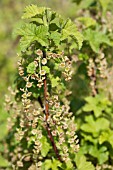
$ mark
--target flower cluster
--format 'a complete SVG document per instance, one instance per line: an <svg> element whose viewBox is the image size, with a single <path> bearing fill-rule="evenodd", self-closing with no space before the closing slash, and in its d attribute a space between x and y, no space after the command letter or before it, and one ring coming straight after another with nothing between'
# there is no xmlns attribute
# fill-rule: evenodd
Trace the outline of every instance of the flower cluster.
<svg viewBox="0 0 113 170"><path fill-rule="evenodd" d="M96 170L107 170L105 169L113 170L113 166L112 165L104 164L102 165L98 165L96 166Z"/></svg>
<svg viewBox="0 0 113 170"><path fill-rule="evenodd" d="M6 150L7 154L8 153L10 161L11 161L13 169L18 168L24 167L24 165L31 161L32 159L35 165L36 162L37 170L41 165L39 163L42 158L41 155L41 143L39 139L43 138L42 137L42 130L44 122L43 110L42 109L37 102L31 102L31 100L27 97L30 97L29 92L28 93L24 91L24 93L22 96L22 105L16 102L14 102L14 98L16 94L10 88L11 94L10 96L6 96L6 109L12 113L8 119L8 128L10 136L12 133L12 128L16 126L15 132L14 133L10 140L12 140L12 139L16 142L16 146L14 147L13 144L14 146L13 140L12 143L9 145L13 145L11 146L15 148L13 150L7 147ZM22 141L24 141L25 146L23 146ZM32 145L33 142L33 147ZM13 93L13 97L12 95ZM29 144L29 148L28 146Z"/></svg>
<svg viewBox="0 0 113 170"><path fill-rule="evenodd" d="M56 144L58 148L60 151L60 153L62 156L63 161L68 161L69 159L69 154L74 152L78 152L79 148L79 146L77 136L75 132L76 132L76 126L75 121L73 115L72 117L73 113L68 111L70 110L70 106L69 108L69 103L66 99L65 101L65 104L62 104L58 101L60 101L57 95L55 95L51 97L51 100L49 100L49 105L50 107L49 112L50 114L47 121L51 128L52 134L54 137L58 139L56 142Z"/></svg>
<svg viewBox="0 0 113 170"><path fill-rule="evenodd" d="M91 57L89 60L89 65L87 67L88 77L89 75L91 82L90 80L90 84L93 97L94 96L97 94L96 87L97 89L96 84L97 74L96 76L97 72L97 69L95 63L95 62Z"/></svg>
<svg viewBox="0 0 113 170"><path fill-rule="evenodd" d="M24 74L24 67L22 65L22 61L20 60L19 59L17 63L18 65L18 71L20 76L23 76Z"/></svg>
<svg viewBox="0 0 113 170"><path fill-rule="evenodd" d="M105 72L107 68L107 62L105 56L105 54L104 53L100 53L96 59L95 60L96 64L97 62L97 68L99 71L99 77L104 78L106 78L106 76Z"/></svg>
<svg viewBox="0 0 113 170"><path fill-rule="evenodd" d="M13 169L17 168L18 169L25 166L29 163L31 168L34 164L36 169L40 169L44 160L44 156L48 157L49 153L55 151L52 145L54 144L59 153L55 155L58 159L58 154L60 155L62 161L66 163L67 161L71 161L70 158L71 154L75 153L79 150L79 146L77 137L76 133L76 126L73 114L70 110L70 104L66 98L67 90L63 90L61 86L60 93L57 89L58 87L52 89L48 91L48 84L53 82L50 80L51 74L55 81L56 73L59 70L61 78L59 78L60 83L62 80L70 81L72 73L71 68L71 62L69 58L62 53L60 54L53 53L47 52L48 53L43 52L39 49L31 56L33 57L27 60L24 58L18 61L19 70L18 68L20 79L21 77L22 84L19 85L18 89L15 93L10 90L13 95L15 99L16 96L16 101L11 101L11 97L6 96L6 106L8 111L12 110L12 116L8 120L10 125L9 134L14 125L15 129L13 136L15 142L16 140L16 145L12 151L10 151L9 158L12 163ZM48 104L48 117L46 114L45 102L49 103ZM42 150L45 145L48 147L48 151L43 153ZM54 71L49 68L49 66L52 62L54 66ZM45 86L44 81L46 81L47 96L45 96ZM41 103L38 102L37 95L40 96ZM15 120L16 121L12 121L14 116ZM61 97L63 94L65 97ZM13 148L13 141L12 146Z"/></svg>
<svg viewBox="0 0 113 170"><path fill-rule="evenodd" d="M89 65L87 67L88 77L89 75L91 82L90 80L90 84L92 91L93 96L95 96L97 93L97 89L99 86L99 84L97 88L97 78L108 79L107 72L108 68L107 70L107 62L105 56L105 54L101 52L100 52L98 56L97 55L95 59L91 58L89 60Z"/></svg>
<svg viewBox="0 0 113 170"><path fill-rule="evenodd" d="M27 84L26 86L27 88L31 88L33 86L33 82L35 81L37 85L38 88L40 88L42 87L44 83L43 82L46 76L50 71L49 67L48 66L48 62L50 65L51 61L53 61L54 60L56 64L54 67L55 71L58 68L62 75L61 77L64 77L65 81L69 81L70 80L72 76L72 72L71 65L72 63L70 59L66 56L65 56L63 52L58 54L54 53L46 52L46 54L42 54L44 53L39 49L35 51L37 52L36 53L32 59L34 60L32 62L28 64L25 59L19 60L18 62L19 68L18 66L19 74L24 80L25 80ZM26 72L25 65L27 65L27 75ZM54 74L53 72L52 74Z"/></svg>

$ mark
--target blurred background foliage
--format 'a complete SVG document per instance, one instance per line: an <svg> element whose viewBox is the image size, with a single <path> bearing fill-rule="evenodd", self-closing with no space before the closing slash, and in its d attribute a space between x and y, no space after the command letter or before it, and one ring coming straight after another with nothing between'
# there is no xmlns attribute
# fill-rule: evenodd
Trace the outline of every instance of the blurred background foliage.
<svg viewBox="0 0 113 170"><path fill-rule="evenodd" d="M71 85L72 94L71 101L71 107L74 114L77 110L76 118L77 116L78 129L80 130L78 134L80 137L82 146L81 152L89 156L90 154L89 160L93 162L95 166L97 162L102 164L111 156L109 164L113 164L113 150L112 152L113 144L113 139L112 128L106 132L106 129L109 129L107 123L101 120L100 122L96 119L89 116L85 121L84 114L88 115L91 110L98 118L97 111L98 109L102 110L105 105L104 111L111 114L112 110L113 92L113 84L112 80L113 70L112 64L113 66L112 57L113 49L105 45L101 45L102 42L95 44L92 43L94 37L90 37L91 33L85 28L91 28L91 30L98 32L102 32L107 35L113 40L113 30L112 32L113 24L113 15L112 17L113 9L113 0L49 0L15 0L0 0L0 152L3 153L4 151L5 143L3 143L7 134L7 126L6 120L8 116L4 108L4 96L7 92L8 86L12 85L15 79L16 69L17 65L16 64L18 58L17 55L18 44L19 40L12 33L15 27L18 27L22 22L20 19L22 15L23 10L26 5L32 4L36 4L39 6L45 6L50 7L55 10L59 12L64 18L70 17L78 26L80 30L82 30L85 36L86 40L83 45L80 56L78 51L75 56L74 54L73 59L76 60L76 55L79 55L80 62L74 64L75 73L73 77L73 81ZM89 79L88 79L86 66L88 65L87 60L94 55L98 54L98 48L107 55L108 68L105 74L109 74L108 79L104 80L100 79L98 83L98 87L100 92L104 93L104 97L102 96L97 96L94 100L91 96L85 99L85 97L89 95L91 91L89 88ZM0 153L0 167L6 167L7 162ZM100 123L106 123L105 130L102 132L100 136L96 132L100 133L101 125ZM92 129L93 132L88 130L92 128L98 126L98 130ZM83 19L84 16L90 18L87 22ZM102 38L99 33L97 35L97 40ZM103 98L107 95L110 102ZM107 136L108 132L112 137L110 138ZM93 127L89 122L94 122ZM108 140L107 144L105 145L102 144ZM110 15L107 21L106 16ZM110 156L108 152L111 148ZM83 125L83 122L88 122L87 123ZM79 17L78 21L75 17ZM91 149L89 150L88 146L90 146ZM97 141L99 137L99 144ZM111 13L107 13L108 10ZM86 53L88 55L82 55ZM87 103L84 107L84 103ZM103 115L100 113L102 118ZM89 132L91 135L88 136ZM98 144L98 150L97 147L97 142ZM110 105L110 110L108 109ZM91 146L93 142L93 147ZM108 32L105 30L109 30ZM92 107L92 103L94 104ZM105 148L109 148L108 150ZM84 60L84 62L81 61Z"/></svg>

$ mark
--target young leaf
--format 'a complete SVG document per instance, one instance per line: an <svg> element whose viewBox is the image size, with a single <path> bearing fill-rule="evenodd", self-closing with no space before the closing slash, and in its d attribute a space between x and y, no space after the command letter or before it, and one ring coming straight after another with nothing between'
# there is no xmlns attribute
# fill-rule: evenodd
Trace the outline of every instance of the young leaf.
<svg viewBox="0 0 113 170"><path fill-rule="evenodd" d="M30 63L27 67L27 73L34 74L35 72L36 67L33 61L32 63Z"/></svg>
<svg viewBox="0 0 113 170"><path fill-rule="evenodd" d="M51 79L50 77L51 81L52 88L53 87L55 87L59 85L59 82L60 78L58 77L54 78L53 76L51 77L50 75Z"/></svg>
<svg viewBox="0 0 113 170"><path fill-rule="evenodd" d="M36 40L43 46L48 46L48 41L47 37L48 33L48 28L46 26L40 25L41 26L37 27L36 31L36 35L35 40Z"/></svg>
<svg viewBox="0 0 113 170"><path fill-rule="evenodd" d="M16 36L17 35L24 36L32 36L30 37L34 36L36 29L37 28L35 24L31 23L30 24L26 23L28 24L24 24L19 28L15 31Z"/></svg>
<svg viewBox="0 0 113 170"><path fill-rule="evenodd" d="M46 71L46 73L50 73L50 68L46 66L42 66L42 69Z"/></svg>
<svg viewBox="0 0 113 170"><path fill-rule="evenodd" d="M20 47L21 51L25 52L27 48L28 48L32 41L33 40L31 40L27 37L22 37L20 40Z"/></svg>
<svg viewBox="0 0 113 170"><path fill-rule="evenodd" d="M33 17L38 14L43 14L44 10L45 12L45 7L39 7L35 5L32 4L32 5L27 6L24 11L24 13L22 17L22 19L27 19Z"/></svg>
<svg viewBox="0 0 113 170"><path fill-rule="evenodd" d="M31 45L31 42L32 44L35 40L36 41L42 45L43 46L48 46L48 41L47 37L48 33L48 28L42 25L41 25L37 27L35 24L31 23L30 24L26 24L21 27L21 28L17 30L17 34L22 36L20 43L21 50L23 51L27 50L25 49Z"/></svg>
<svg viewBox="0 0 113 170"><path fill-rule="evenodd" d="M62 35L61 40L64 40L68 38L69 37L71 37L76 40L79 48L80 49L82 45L83 39L83 37L81 33L79 32L78 31L76 25L69 19L68 19L63 29L62 30Z"/></svg>
<svg viewBox="0 0 113 170"><path fill-rule="evenodd" d="M54 42L56 46L58 46L60 42L61 34L56 31L55 31L51 33L50 37Z"/></svg>

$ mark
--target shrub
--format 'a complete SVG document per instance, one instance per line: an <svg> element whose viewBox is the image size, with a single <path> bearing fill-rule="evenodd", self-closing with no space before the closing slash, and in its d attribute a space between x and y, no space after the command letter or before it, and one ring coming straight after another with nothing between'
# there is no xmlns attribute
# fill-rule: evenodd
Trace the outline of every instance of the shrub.
<svg viewBox="0 0 113 170"><path fill-rule="evenodd" d="M67 57L68 51L67 46L71 46L72 41L80 49L82 45L83 37L77 29L75 24L68 18L65 22L62 17L55 12L48 8L38 7L34 5L26 6L22 19L27 19L27 22L17 29L16 34L21 35L20 46L20 51L19 55L21 59L18 62L18 74L15 83L17 88L13 91L10 87L9 89L11 96L6 96L6 107L11 116L8 120L9 122L9 135L7 139L7 148L9 152L9 159L12 165L13 169L59 169L74 169L77 157L75 156L79 149L78 138L77 140L75 119L72 112L70 110L69 102L67 96L71 94L68 88L68 83L71 79L72 75L72 69L71 67L72 61L68 55ZM86 162L85 158L83 157L84 161L90 168L91 164Z"/></svg>

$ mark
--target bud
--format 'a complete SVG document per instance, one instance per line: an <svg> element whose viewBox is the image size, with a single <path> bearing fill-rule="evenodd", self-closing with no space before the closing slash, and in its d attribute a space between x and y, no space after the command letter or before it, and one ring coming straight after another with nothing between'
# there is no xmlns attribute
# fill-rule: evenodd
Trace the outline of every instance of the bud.
<svg viewBox="0 0 113 170"><path fill-rule="evenodd" d="M42 64L45 65L47 63L47 59L45 58L42 59Z"/></svg>
<svg viewBox="0 0 113 170"><path fill-rule="evenodd" d="M43 56L43 53L39 48L36 53L37 55L42 56Z"/></svg>

